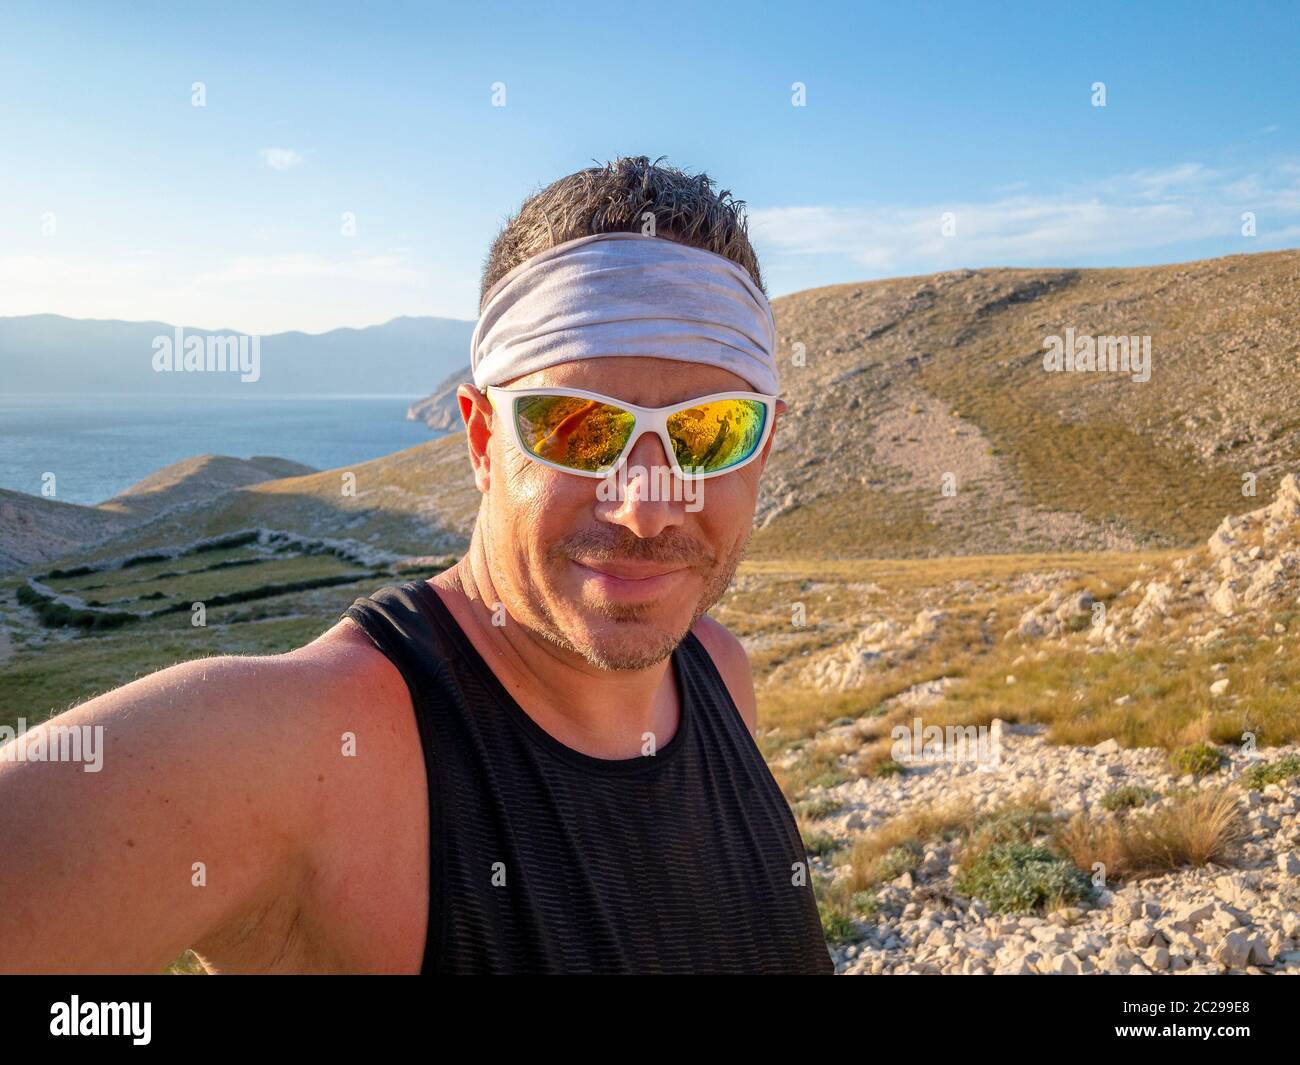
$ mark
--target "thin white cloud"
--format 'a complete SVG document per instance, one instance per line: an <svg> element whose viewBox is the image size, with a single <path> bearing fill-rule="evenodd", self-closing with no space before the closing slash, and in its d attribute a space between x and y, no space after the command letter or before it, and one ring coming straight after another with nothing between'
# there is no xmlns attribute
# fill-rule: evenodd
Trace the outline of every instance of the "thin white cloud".
<svg viewBox="0 0 1300 1065"><path fill-rule="evenodd" d="M152 269L150 264L117 260L110 261L81 256L55 256L47 254L16 254L0 257L0 282L7 291L11 291L10 286L27 285L65 286L71 289L81 289L129 280L138 283L149 277ZM151 253L138 251L137 256L146 257Z"/></svg>
<svg viewBox="0 0 1300 1065"><path fill-rule="evenodd" d="M260 256L238 256L225 259L219 268L195 277L195 284L236 284L306 279L341 279L360 282L391 283L406 282L423 283L426 279L424 274L408 265L405 256L397 254L374 254L335 259L303 252Z"/></svg>
<svg viewBox="0 0 1300 1065"><path fill-rule="evenodd" d="M1289 242L1300 219L1300 171L1290 162L1263 172L1227 171L1191 162L1167 168L1106 177L1045 196L1008 188L989 200L901 206L797 206L753 209L750 227L764 261L785 276L798 276L800 257L817 256L841 258L860 275L863 269L881 276L921 273L958 266L1069 264L1086 257L1129 255L1211 238L1240 238L1244 252ZM1242 214L1248 210L1257 214L1258 238L1241 238ZM949 216L949 235L945 235L945 216Z"/></svg>
<svg viewBox="0 0 1300 1065"><path fill-rule="evenodd" d="M267 165L273 169L283 171L287 170L302 163L303 159L299 153L291 149L283 148L262 148L259 154Z"/></svg>

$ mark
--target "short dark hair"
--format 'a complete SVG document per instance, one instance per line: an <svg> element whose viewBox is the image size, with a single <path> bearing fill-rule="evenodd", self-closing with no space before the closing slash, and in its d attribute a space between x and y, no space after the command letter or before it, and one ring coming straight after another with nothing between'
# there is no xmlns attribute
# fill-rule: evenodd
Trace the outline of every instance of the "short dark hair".
<svg viewBox="0 0 1300 1065"><path fill-rule="evenodd" d="M689 174L644 156L624 157L562 177L526 199L493 241L484 264L480 290L480 306L494 284L516 266L548 248L589 235L610 232L642 232L647 214L654 215L654 234L722 255L746 270L760 289L765 291L756 254L749 240L744 201L734 199L729 190L714 192L714 182L705 173Z"/></svg>

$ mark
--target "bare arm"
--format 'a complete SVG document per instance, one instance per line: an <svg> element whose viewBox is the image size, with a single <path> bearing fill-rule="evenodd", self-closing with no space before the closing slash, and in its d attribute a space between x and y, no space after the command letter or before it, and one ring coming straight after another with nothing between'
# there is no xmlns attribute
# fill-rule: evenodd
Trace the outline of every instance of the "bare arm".
<svg viewBox="0 0 1300 1065"><path fill-rule="evenodd" d="M85 739L100 735L101 769L90 773L83 762L0 761L0 972L157 972L188 947L225 939L296 898L313 868L312 840L317 840L326 805L322 765L338 765L336 730L312 727L304 705L321 686L320 655L303 652L275 657L203 659L166 669L87 702L34 729L14 743L53 737L52 726L81 726Z"/></svg>

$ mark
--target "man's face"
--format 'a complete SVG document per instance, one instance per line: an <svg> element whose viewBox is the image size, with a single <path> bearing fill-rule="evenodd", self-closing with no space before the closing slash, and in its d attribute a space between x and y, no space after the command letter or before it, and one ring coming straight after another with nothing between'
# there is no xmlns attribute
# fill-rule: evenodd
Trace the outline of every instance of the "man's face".
<svg viewBox="0 0 1300 1065"><path fill-rule="evenodd" d="M760 475L771 446L771 436L758 459L733 472L686 485L676 482L659 436L645 432L627 456L627 479L600 480L551 469L522 456L499 427L481 418L488 405L469 385L460 390L463 411L471 401L479 412L470 423L471 453L482 451L475 474L485 497L479 520L492 580L510 618L602 669L643 669L664 659L725 591L742 557L752 527ZM721 368L646 357L606 357L554 366L510 381L505 387L574 387L649 407L663 406L718 392L753 390L743 378Z"/></svg>

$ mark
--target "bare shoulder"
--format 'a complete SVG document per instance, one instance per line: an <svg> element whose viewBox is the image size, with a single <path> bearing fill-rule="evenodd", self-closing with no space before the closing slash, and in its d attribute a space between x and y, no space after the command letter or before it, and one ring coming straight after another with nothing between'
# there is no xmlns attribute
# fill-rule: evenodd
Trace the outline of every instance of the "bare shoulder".
<svg viewBox="0 0 1300 1065"><path fill-rule="evenodd" d="M374 719L410 715L409 693L399 672L353 622L340 623L308 644L282 653L251 656L225 656L191 661L136 682L143 688L174 688L187 693L227 729L244 729L244 743L265 742L268 733L303 737L354 722L358 710L365 709ZM277 762L292 758L308 749L300 742L278 752Z"/></svg>
<svg viewBox="0 0 1300 1065"><path fill-rule="evenodd" d="M421 794L422 755L410 691L399 670L351 620L344 620L310 643L281 657L299 682L297 707L294 713L299 731L314 736L314 753L310 756L311 774L322 783L318 822L325 833L349 836L373 818L387 820L395 803L409 793Z"/></svg>
<svg viewBox="0 0 1300 1065"><path fill-rule="evenodd" d="M312 642L281 657L310 674L315 683L327 686L336 697L330 700L330 705L338 705L356 698L407 713L410 705L409 691L398 669L371 641L352 619L343 619Z"/></svg>
<svg viewBox="0 0 1300 1065"><path fill-rule="evenodd" d="M708 615L703 615L692 630L704 646L718 669L737 708L751 733L755 733L757 726L757 707L750 663L746 652L739 640L720 622Z"/></svg>

